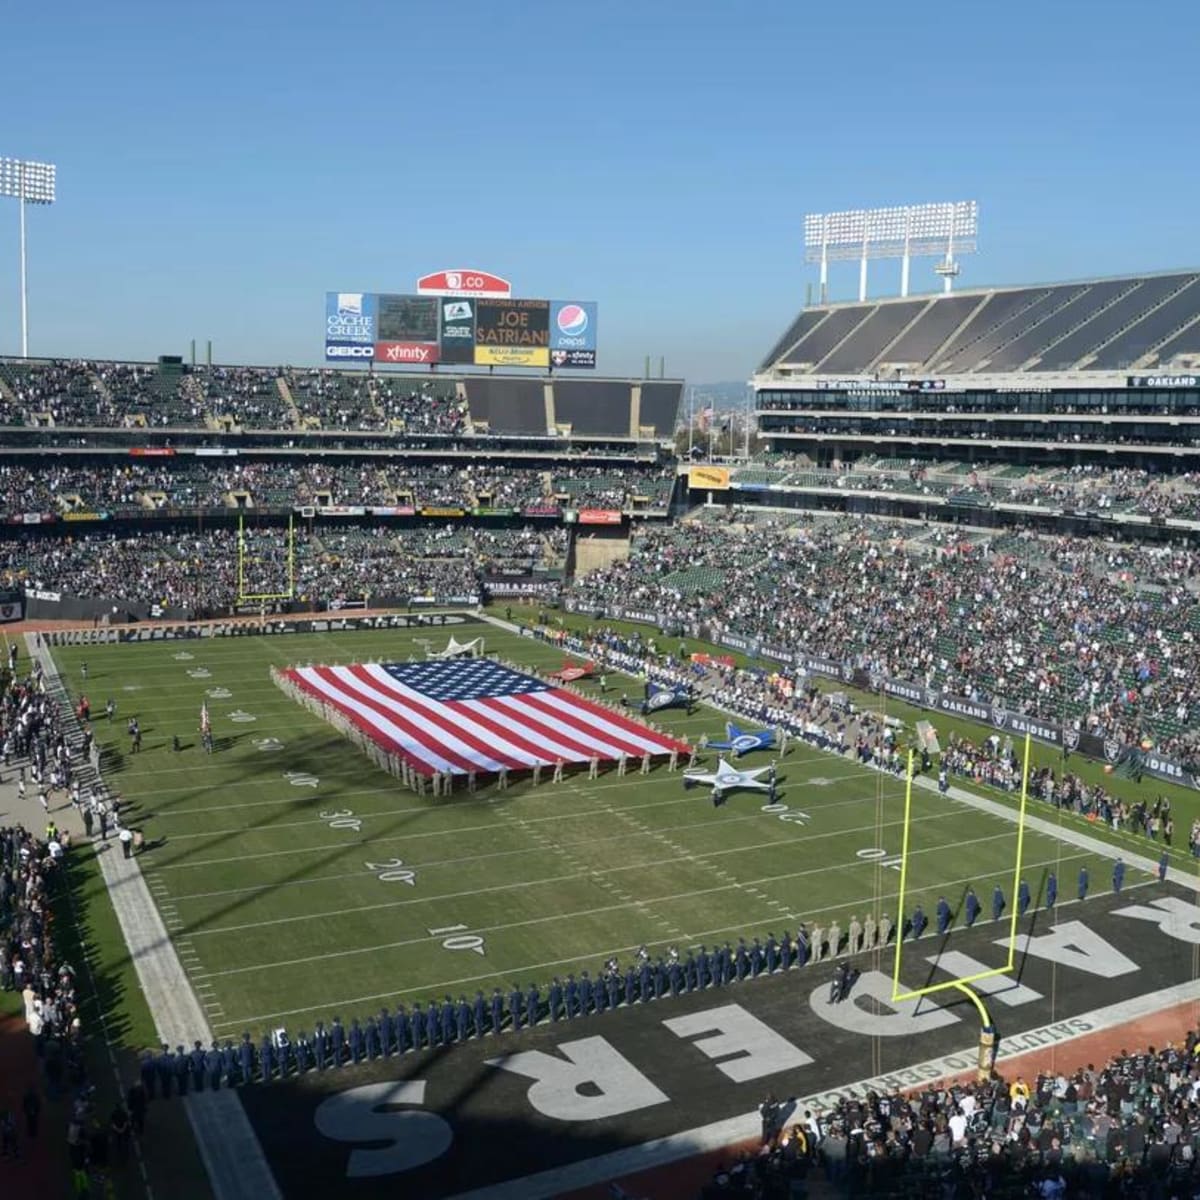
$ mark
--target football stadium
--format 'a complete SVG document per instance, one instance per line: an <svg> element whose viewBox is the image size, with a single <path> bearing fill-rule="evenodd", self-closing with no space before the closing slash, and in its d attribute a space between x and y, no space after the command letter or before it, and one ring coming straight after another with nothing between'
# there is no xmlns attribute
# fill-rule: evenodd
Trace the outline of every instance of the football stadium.
<svg viewBox="0 0 1200 1200"><path fill-rule="evenodd" d="M346 273L395 291L312 291L300 365L228 362L196 342L95 358L71 319L29 351L25 238L60 201L55 163L0 157L0 196L20 209L20 347L0 364L0 1197L138 1200L658 1200L1018 1197L1192 1197L1200 1187L1200 271L1181 268L993 285L959 281L960 259L977 250L978 205L963 201L809 215L802 236L818 290L753 324L743 403L715 400L687 372L617 370L618 302L580 285L563 246L527 289L484 267L440 268L433 249ZM625 300L679 312L687 289L646 270ZM263 279L255 320L285 324L292 299ZM121 296L133 326L155 306L132 271ZM857 264L858 299L831 298L830 267ZM900 277L868 292L868 261L902 260ZM935 291L909 287L919 258L937 258ZM145 184L183 201L166 167ZM1011 279L999 248L985 266ZM184 210L164 218L182 241Z"/></svg>
<svg viewBox="0 0 1200 1200"><path fill-rule="evenodd" d="M5 413L6 753L31 832L6 834L6 860L19 881L34 860L63 947L26 949L29 917L16 916L4 970L22 965L64 1065L106 1098L134 1086L155 1119L169 1112L174 1164L142 1160L149 1180L195 1157L186 1188L222 1196L253 1184L277 1194L418 1195L581 1196L607 1184L698 1193L697 1176L746 1152L780 1186L797 1182L796 1139L812 1144L814 1182L837 1190L855 1169L836 1156L871 1096L976 1097L995 1131L1013 1116L1007 1088L1022 1070L1051 1128L1085 1139L1085 1077L1060 1065L1171 1039L1153 1070L1175 1072L1195 1009L1197 801L1193 485L1176 463L1200 386L1186 371L1189 328L1200 338L1198 277L1181 275L805 308L755 377L758 458L701 464L675 455L683 385L669 380L404 375L380 367L293 369L10 359L0 363ZM910 1194L976 1168L1014 1195L1043 1162L972 1167L933 1153L860 1167L875 1194ZM1104 1142L1070 1158L1073 1177L1110 1169ZM69 457L50 450L67 435L87 442ZM777 1149L760 1158L764 1121Z"/></svg>

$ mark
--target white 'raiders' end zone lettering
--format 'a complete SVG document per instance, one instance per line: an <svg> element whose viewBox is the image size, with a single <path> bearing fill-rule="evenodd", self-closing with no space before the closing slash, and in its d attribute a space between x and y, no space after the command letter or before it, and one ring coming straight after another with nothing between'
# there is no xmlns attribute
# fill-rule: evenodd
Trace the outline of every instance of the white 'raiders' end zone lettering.
<svg viewBox="0 0 1200 1200"><path fill-rule="evenodd" d="M559 1121L593 1121L622 1115L666 1102L670 1098L625 1058L603 1037L595 1036L558 1045L560 1057L540 1051L527 1051L487 1061L490 1065L534 1080L526 1095L530 1105L543 1116Z"/></svg>
<svg viewBox="0 0 1200 1200"><path fill-rule="evenodd" d="M1018 1007L1042 998L1041 993L1021 983L1012 975L1005 974L974 980L971 985L973 989L1009 1007ZM961 951L946 950L939 953L926 956L926 960L948 974L950 978L961 979L982 974L994 968Z"/></svg>
<svg viewBox="0 0 1200 1200"><path fill-rule="evenodd" d="M694 1039L691 1044L716 1063L718 1070L735 1082L745 1082L812 1063L813 1059L738 1004L730 1005L663 1021L664 1026L679 1037L686 1039L702 1033L711 1035Z"/></svg>
<svg viewBox="0 0 1200 1200"><path fill-rule="evenodd" d="M1169 896L1155 899L1150 902L1152 907L1137 905L1116 910L1114 915L1154 922L1163 933L1175 939L1193 945L1200 945L1200 907L1178 898Z"/></svg>
<svg viewBox="0 0 1200 1200"><path fill-rule="evenodd" d="M608 1119L671 1101L670 1097L602 1036L559 1043L552 1052L528 1051L486 1060L489 1066L532 1080L526 1097L533 1110L557 1122L584 1122ZM354 1176L395 1174L427 1163L450 1147L452 1132L429 1122L418 1125L410 1119L420 1114L394 1110L424 1102L425 1081L373 1084L349 1090L323 1102L315 1118L318 1130L330 1139L347 1143L375 1143L372 1149L351 1152L347 1174ZM736 1003L662 1021L664 1029L694 1046L729 1079L742 1082L817 1062ZM965 1051L803 1097L801 1106L819 1113L829 1112L840 1098L861 1097L872 1091L899 1090L976 1069L976 1053ZM813 992L812 1009L824 1021L868 1035L893 1032L879 1023L895 1023L898 1013L906 1036L919 1031L904 1010L915 1002L890 1003L891 978L877 971L861 978L855 987L890 1011L877 1018L858 1010L868 1025L861 1031L852 1013L853 1002L829 1007L823 986ZM1067 1041L1108 1025L1086 1014L1004 1037L999 1056L1004 1058ZM932 1028L959 1021L954 1014L935 1008L918 1018ZM1157 901L1159 915L1186 910L1200 923L1200 907ZM1151 909L1120 914L1148 920ZM1065 936L1078 939L1078 930L1067 930Z"/></svg>
<svg viewBox="0 0 1200 1200"><path fill-rule="evenodd" d="M959 1018L951 1011L938 1007L926 998L919 1000L892 1000L892 978L879 971L866 971L856 982L849 1000L833 1006L828 1003L829 985L823 983L811 991L809 1000L813 1013L823 1020L844 1030L870 1037L910 1037L959 1022ZM879 1012L871 1012L860 1006L866 1000L876 1001Z"/></svg>
<svg viewBox="0 0 1200 1200"><path fill-rule="evenodd" d="M404 1172L421 1166L439 1157L449 1149L453 1141L452 1127L439 1115L404 1107L423 1104L426 1086L423 1080L368 1084L336 1094L323 1101L315 1111L313 1120L317 1130L329 1139L346 1143L376 1143L373 1148L351 1150L345 1172L348 1178L368 1178Z"/></svg>
<svg viewBox="0 0 1200 1200"><path fill-rule="evenodd" d="M1079 921L1071 921L1051 926L1051 932L1043 936L1019 935L1016 942L1016 955L1029 955L1074 968L1096 977L1109 979L1137 972L1140 968L1119 950ZM1008 948L1008 939L996 939L995 944Z"/></svg>

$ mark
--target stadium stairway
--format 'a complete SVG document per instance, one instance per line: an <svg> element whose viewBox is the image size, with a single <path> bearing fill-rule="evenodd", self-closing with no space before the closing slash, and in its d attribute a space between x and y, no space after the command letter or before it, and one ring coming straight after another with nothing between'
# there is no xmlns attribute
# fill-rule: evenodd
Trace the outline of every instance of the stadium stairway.
<svg viewBox="0 0 1200 1200"><path fill-rule="evenodd" d="M464 431L467 437L474 436L475 430L469 406L465 381L460 381L455 384L455 401L461 407L464 417Z"/></svg>
<svg viewBox="0 0 1200 1200"><path fill-rule="evenodd" d="M381 426L387 426L387 415L379 400L377 381L372 375L367 381L367 393L369 412L379 421Z"/></svg>
<svg viewBox="0 0 1200 1200"><path fill-rule="evenodd" d="M278 375L275 380L277 388L281 398L288 407L293 427L299 428L301 424L301 415L296 405L289 385L283 375Z"/></svg>
<svg viewBox="0 0 1200 1200"><path fill-rule="evenodd" d="M88 377L89 380L110 407L115 407L115 400L110 388L97 372L88 370Z"/></svg>

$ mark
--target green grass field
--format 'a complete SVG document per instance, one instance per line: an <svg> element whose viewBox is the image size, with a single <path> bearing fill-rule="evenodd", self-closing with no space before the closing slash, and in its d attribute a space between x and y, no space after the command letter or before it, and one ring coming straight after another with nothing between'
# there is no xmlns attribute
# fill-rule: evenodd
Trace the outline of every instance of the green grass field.
<svg viewBox="0 0 1200 1200"><path fill-rule="evenodd" d="M345 1020L397 1001L420 1001L598 968L612 954L624 958L640 945L686 947L839 920L843 932L852 913L895 913L899 874L880 859L899 855L904 783L801 745L783 761L780 806L755 793L736 794L720 809L661 766L649 776L574 778L564 784L419 798L370 764L347 740L275 689L267 674L270 664L404 659L422 651L408 630L58 648L54 654L72 694L86 689L96 713L110 695L119 706L115 722L93 722L109 763L109 783L133 806L131 820L147 837L142 867L215 1031L223 1037L285 1025L294 1030L339 1013ZM956 906L970 882L988 910L995 882L1010 894L1017 832L1012 824L918 789L914 794L908 888L930 916L941 892ZM1078 867L1088 864L1095 888L1107 888L1111 868L1050 837L1028 833L1025 843L1026 876L1036 894L1048 869L1057 869L1064 898L1072 895ZM563 656L548 646L488 627L487 650L541 668L558 667ZM691 738L720 735L725 717L702 710L662 713L659 724ZM218 747L211 757L199 748L198 715L207 692ZM124 721L135 713L143 724L143 751L131 756ZM609 686L634 691L636 684L613 676Z"/></svg>

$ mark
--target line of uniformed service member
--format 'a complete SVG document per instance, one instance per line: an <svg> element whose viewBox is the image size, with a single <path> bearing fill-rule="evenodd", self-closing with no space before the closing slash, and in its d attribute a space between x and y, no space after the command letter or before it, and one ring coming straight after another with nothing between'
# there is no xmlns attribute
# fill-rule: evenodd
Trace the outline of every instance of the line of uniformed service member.
<svg viewBox="0 0 1200 1200"><path fill-rule="evenodd" d="M327 1026L319 1021L312 1034L300 1031L293 1040L283 1029L263 1036L257 1046L246 1032L239 1043L214 1041L208 1050L198 1041L189 1052L182 1045L142 1054L140 1074L148 1097L257 1082L440 1046L537 1025L546 1020L553 1023L698 990L723 987L846 954L831 980L830 1003L843 1002L859 976L849 958L888 945L895 928L885 913L877 924L869 913L862 922L853 916L844 937L836 920L828 928L800 926L794 938L789 932L721 946L681 955L673 948L653 961L644 946L623 973L616 959L610 959L594 980L587 971L554 979L544 995L536 983L524 991L514 986L506 996L498 986L489 997L479 990L472 1001L461 997L384 1009L362 1022L355 1018L347 1028L338 1016ZM919 938L929 924L919 904L905 923L903 935ZM968 889L963 903L966 927L973 925L983 908L972 887ZM945 935L955 916L944 896L939 898L936 911L937 932ZM1057 903L1057 875L1048 874L1043 902L1048 910ZM992 917L999 921L1007 907L1003 891L998 885L992 895ZM1033 902L1029 887L1023 880L1018 890L1018 911L1024 916ZM1121 892L1126 866L1119 858L1113 866L1113 891ZM1078 874L1077 897L1084 900L1089 886L1086 867ZM1165 876L1165 865L1160 863L1160 880Z"/></svg>

